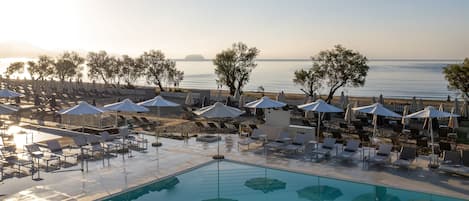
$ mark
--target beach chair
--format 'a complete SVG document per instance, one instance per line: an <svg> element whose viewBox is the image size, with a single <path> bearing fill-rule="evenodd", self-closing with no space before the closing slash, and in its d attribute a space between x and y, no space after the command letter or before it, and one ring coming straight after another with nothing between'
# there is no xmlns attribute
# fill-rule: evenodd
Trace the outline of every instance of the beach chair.
<svg viewBox="0 0 469 201"><path fill-rule="evenodd" d="M239 150L239 146L248 146L248 151L249 149L250 144L257 143L262 141L262 137L265 135L263 131L259 129L254 129L250 137L243 140L238 141L238 148Z"/></svg>
<svg viewBox="0 0 469 201"><path fill-rule="evenodd" d="M285 146L291 142L291 139L288 132L281 132L279 136L274 140L273 141L266 144L265 145L266 148L273 149L279 149Z"/></svg>
<svg viewBox="0 0 469 201"><path fill-rule="evenodd" d="M119 148L119 147L121 144L117 142L115 142L115 138L110 135L108 131L105 131L100 133L101 139L101 141L104 146L107 150L107 152L113 151L117 151Z"/></svg>
<svg viewBox="0 0 469 201"><path fill-rule="evenodd" d="M47 146L47 147L52 154L61 157L62 157L65 159L62 161L67 162L67 158L72 157L77 157L78 155L78 154L70 152L64 151L58 140L50 140L46 142Z"/></svg>
<svg viewBox="0 0 469 201"><path fill-rule="evenodd" d="M378 150L374 156L370 158L368 162L371 164L377 164L382 165L390 163L391 159L391 154L393 146L393 144L380 144Z"/></svg>
<svg viewBox="0 0 469 201"><path fill-rule="evenodd" d="M39 163L39 159L40 160L42 160L46 162L46 171L49 171L49 166L50 162L54 161L58 161L58 164L60 164L60 157L53 155L46 155L45 152L43 152L37 144L28 144L30 145L25 145L25 148L27 152L33 159L37 159ZM39 168L39 164L38 163L38 166Z"/></svg>
<svg viewBox="0 0 469 201"><path fill-rule="evenodd" d="M398 155L398 159L397 160L393 162L393 165L400 167L402 167L409 168L417 158L417 150L415 147L403 146L401 150Z"/></svg>
<svg viewBox="0 0 469 201"><path fill-rule="evenodd" d="M15 144L10 146L4 146L0 148L0 163L1 163L3 167L8 166L9 166L15 169L16 170L12 173L16 173L21 174L21 167L27 167L32 168L33 161L29 159L18 156L18 153L16 153L16 148ZM14 167L16 166L17 168Z"/></svg>
<svg viewBox="0 0 469 201"><path fill-rule="evenodd" d="M338 157L344 160L351 160L353 156L357 153L358 153L359 145L360 145L360 141L358 140L350 139L352 140L348 140L346 146L342 148L344 149L342 151L338 156Z"/></svg>
<svg viewBox="0 0 469 201"><path fill-rule="evenodd" d="M318 147L314 150L312 151L312 155L316 156L316 159L319 160L319 159L327 156L328 155L330 156L332 151L333 151L335 148L337 153L336 140L337 139L328 137L329 138L325 138L323 143Z"/></svg>
<svg viewBox="0 0 469 201"><path fill-rule="evenodd" d="M86 150L89 152L91 152L91 157L94 158L98 155L95 153L99 153L103 158L104 159L106 153L106 149L102 146L100 139L96 136L89 136L88 139L88 143L89 145Z"/></svg>
<svg viewBox="0 0 469 201"><path fill-rule="evenodd" d="M305 147L306 143L308 143L311 139L312 141L312 135L306 134L297 134L291 144L287 144L286 146L280 148L281 150L286 152L287 153L296 153Z"/></svg>
<svg viewBox="0 0 469 201"><path fill-rule="evenodd" d="M447 173L451 173L465 175L469 175L468 161L467 150L466 150L464 154L466 164L464 165L463 161L463 157L461 156L461 152L457 151L445 151L444 154L443 160L440 164L439 170L440 170Z"/></svg>

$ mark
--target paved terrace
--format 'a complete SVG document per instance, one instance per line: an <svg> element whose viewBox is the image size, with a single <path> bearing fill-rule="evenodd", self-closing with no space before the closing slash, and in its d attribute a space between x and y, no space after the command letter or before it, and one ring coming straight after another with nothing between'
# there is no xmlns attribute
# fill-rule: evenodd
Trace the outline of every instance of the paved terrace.
<svg viewBox="0 0 469 201"><path fill-rule="evenodd" d="M212 161L211 156L216 153L217 143L206 143L196 142L194 137L187 142L167 139L160 139L164 145L159 148L150 147L146 153L133 152L133 157L129 158L120 156L112 158L104 167L102 160L90 162L88 172L81 172L78 165L52 172L41 171L42 181L32 181L30 176L19 178L14 177L6 179L0 184L0 199L11 200L92 200L100 198L168 176L179 172ZM426 168L427 160L419 157L418 166L415 170L404 170L387 167L382 168L368 167L357 158L353 164L344 165L334 159L318 163L301 160L302 157L290 158L271 153L266 156L262 148L251 147L251 151L237 151L238 135L231 135L233 139L233 144L221 142L222 152L226 158L231 160L322 176L379 184L406 189L433 193L462 198L466 198L469 194L469 179L467 178L439 173L435 171L430 171ZM156 138L148 136L147 139L153 142Z"/></svg>

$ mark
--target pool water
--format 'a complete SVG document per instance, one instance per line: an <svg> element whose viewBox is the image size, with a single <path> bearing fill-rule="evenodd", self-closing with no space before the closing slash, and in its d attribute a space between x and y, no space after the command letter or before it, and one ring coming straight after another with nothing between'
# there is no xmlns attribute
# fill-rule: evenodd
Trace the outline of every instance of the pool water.
<svg viewBox="0 0 469 201"><path fill-rule="evenodd" d="M459 199L393 188L372 185L290 172L243 164L225 161L211 163L178 175L164 179L106 199L107 201L128 200L148 201L152 200L173 201L235 201L308 201L306 200L317 201L327 200L334 201L378 201L376 200L396 201L463 201Z"/></svg>

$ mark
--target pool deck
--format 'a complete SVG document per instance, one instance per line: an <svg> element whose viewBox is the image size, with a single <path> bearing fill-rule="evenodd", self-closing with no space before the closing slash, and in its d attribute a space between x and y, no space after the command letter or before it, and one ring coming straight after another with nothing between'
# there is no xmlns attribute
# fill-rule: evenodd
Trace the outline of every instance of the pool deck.
<svg viewBox="0 0 469 201"><path fill-rule="evenodd" d="M196 142L194 138L185 142L168 139L160 139L164 146L157 148L150 146L146 153L142 153L133 151L133 157L129 157L120 155L111 159L103 164L102 160L89 162L88 171L82 172L79 165L61 169L54 172L45 172L41 170L41 181L32 181L30 176L19 178L7 178L0 183L0 199L9 200L93 200L101 198L195 167L214 160L210 157L217 152L217 143L206 143ZM357 158L353 163L345 164L333 158L327 161L315 162L304 160L300 157L287 157L271 153L264 155L264 149L259 147L252 147L248 152L245 147L238 151L237 143L238 139L237 135L232 135L233 144L226 144L223 140L220 144L222 154L229 160L316 175L388 186L467 199L469 192L469 178L441 173L429 170L425 165L429 162L424 158L419 158L416 169L409 170L387 167L370 167ZM146 137L151 142L155 141L154 137Z"/></svg>

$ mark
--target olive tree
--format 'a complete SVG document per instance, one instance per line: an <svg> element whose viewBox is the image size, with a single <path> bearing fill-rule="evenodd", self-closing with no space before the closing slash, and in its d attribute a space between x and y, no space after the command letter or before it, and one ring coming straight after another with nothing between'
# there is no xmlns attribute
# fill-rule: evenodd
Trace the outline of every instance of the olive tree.
<svg viewBox="0 0 469 201"><path fill-rule="evenodd" d="M43 80L52 75L53 75L54 71L54 60L50 57L46 55L40 55L38 61L28 61L28 67L27 69L30 75L33 80Z"/></svg>
<svg viewBox="0 0 469 201"><path fill-rule="evenodd" d="M293 81L294 83L303 87L303 88L299 89L304 92L306 95L311 96L318 90L319 90L322 85L321 84L323 73L316 68L313 67L309 69L300 69L295 71Z"/></svg>
<svg viewBox="0 0 469 201"><path fill-rule="evenodd" d="M229 89L231 95L234 95L237 89L241 94L242 89L245 85L249 81L251 72L258 65L255 63L255 59L259 53L258 49L254 47L250 48L245 44L241 42L233 44L231 48L224 50L217 54L213 62L215 66L215 73L218 78L217 80L218 84L226 85Z"/></svg>
<svg viewBox="0 0 469 201"><path fill-rule="evenodd" d="M23 62L14 62L10 64L7 68L5 74L8 76L10 76L15 73L19 73L20 74L24 72L25 63Z"/></svg>
<svg viewBox="0 0 469 201"><path fill-rule="evenodd" d="M106 51L101 51L97 53L95 52L89 52L87 56L88 76L90 78L94 80L95 79L101 79L104 83L106 85L110 84L110 80L112 80L118 73L115 67L116 63L116 59L112 56L108 55Z"/></svg>
<svg viewBox="0 0 469 201"><path fill-rule="evenodd" d="M448 87L453 90L459 90L463 95L463 96L466 100L469 99L469 58L465 58L465 59L462 64L451 64L445 67L444 66L443 72L445 75L446 79L449 83Z"/></svg>
<svg viewBox="0 0 469 201"><path fill-rule="evenodd" d="M153 84L159 87L159 91L164 91L163 84L164 81L176 81L178 82L182 80L183 76L183 72L176 69L176 62L165 57L164 53L159 50L149 50L151 51L145 52L141 55L139 59L140 59L141 63L145 69L145 72L148 84Z"/></svg>
<svg viewBox="0 0 469 201"><path fill-rule="evenodd" d="M360 87L364 85L369 68L367 64L368 59L355 50L347 49L340 45L336 45L332 50L321 51L317 56L312 57L313 65L307 72L295 72L295 78L293 82L308 86L308 94L310 94L320 87L329 87L326 102L330 103L331 102L336 91L342 87Z"/></svg>

